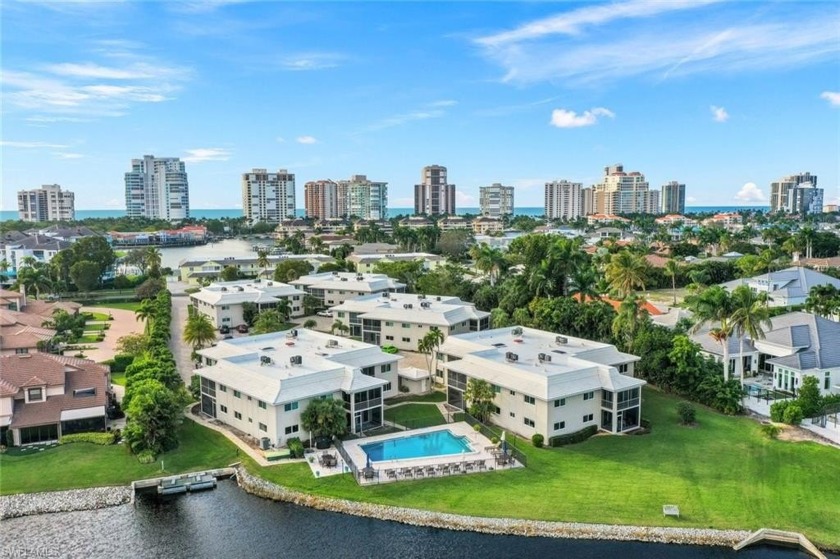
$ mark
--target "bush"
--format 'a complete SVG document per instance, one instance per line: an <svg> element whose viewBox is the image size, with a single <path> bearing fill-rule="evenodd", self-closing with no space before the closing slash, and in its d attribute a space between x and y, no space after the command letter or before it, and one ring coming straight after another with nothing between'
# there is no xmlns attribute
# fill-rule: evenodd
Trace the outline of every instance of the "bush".
<svg viewBox="0 0 840 559"><path fill-rule="evenodd" d="M586 440L597 433L597 426L592 425L574 433L563 435L559 435L549 438L548 444L552 447L565 446L565 445L578 443Z"/></svg>
<svg viewBox="0 0 840 559"><path fill-rule="evenodd" d="M7 447L10 448L14 447L14 438L12 429L8 429L6 433L6 440L5 442Z"/></svg>
<svg viewBox="0 0 840 559"><path fill-rule="evenodd" d="M771 421L776 423L780 423L784 422L784 415L787 408L792 402L785 400L775 402L771 405L770 409L770 413Z"/></svg>
<svg viewBox="0 0 840 559"><path fill-rule="evenodd" d="M499 442L499 438L495 436L494 436L490 438L492 445L497 445Z"/></svg>
<svg viewBox="0 0 840 559"><path fill-rule="evenodd" d="M792 403L788 405L784 412L784 422L791 425L796 425L800 424L804 417L803 410L797 403Z"/></svg>
<svg viewBox="0 0 840 559"><path fill-rule="evenodd" d="M134 356L127 354L118 354L113 357L113 364L111 367L111 372L124 372L129 365L131 365L134 360Z"/></svg>
<svg viewBox="0 0 840 559"><path fill-rule="evenodd" d="M536 433L532 436L531 440L534 447L538 448L542 448L544 443L544 437L542 434Z"/></svg>
<svg viewBox="0 0 840 559"><path fill-rule="evenodd" d="M781 429L777 426L772 424L764 424L761 428L763 434L771 439L777 439Z"/></svg>
<svg viewBox="0 0 840 559"><path fill-rule="evenodd" d="M688 402L684 401L678 403L677 408L677 412L680 419L681 424L686 425L690 425L694 423L696 418L696 410L692 404Z"/></svg>
<svg viewBox="0 0 840 559"><path fill-rule="evenodd" d="M116 443L116 436L115 432L88 432L84 433L78 433L65 435L60 438L60 444L83 443L89 443L97 445L110 445Z"/></svg>
<svg viewBox="0 0 840 559"><path fill-rule="evenodd" d="M408 393L410 390L408 386L402 385L399 387L399 391L402 393Z"/></svg>
<svg viewBox="0 0 840 559"><path fill-rule="evenodd" d="M138 453L137 456L138 461L142 464L152 464L155 460L155 454L150 450L145 450Z"/></svg>
<svg viewBox="0 0 840 559"><path fill-rule="evenodd" d="M287 440L287 446L290 452L290 458L302 458L304 455L304 446L300 439L296 437L294 437Z"/></svg>

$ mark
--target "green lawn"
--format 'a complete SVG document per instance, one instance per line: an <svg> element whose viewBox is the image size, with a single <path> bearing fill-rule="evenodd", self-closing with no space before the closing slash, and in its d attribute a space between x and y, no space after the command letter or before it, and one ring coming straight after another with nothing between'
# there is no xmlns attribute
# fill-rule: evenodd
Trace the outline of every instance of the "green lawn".
<svg viewBox="0 0 840 559"><path fill-rule="evenodd" d="M555 449L537 449L525 444L529 468L481 474L360 487L348 476L313 477L307 465L293 464L264 469L249 463L251 471L281 485L328 496L471 515L622 524L748 529L768 527L801 531L820 545L840 549L840 530L836 530L840 512L840 484L837 479L840 450L815 443L773 441L762 436L758 422L745 418L730 418L698 407L698 426L689 428L678 425L675 407L679 399L645 389L644 416L652 420L653 432L645 436L599 436L577 445ZM679 504L681 519L662 517L662 504Z"/></svg>
<svg viewBox="0 0 840 559"><path fill-rule="evenodd" d="M98 334L94 334L88 335L87 334L74 339L72 343L75 344L86 344L97 343L101 340L99 340Z"/></svg>
<svg viewBox="0 0 840 559"><path fill-rule="evenodd" d="M28 455L17 455L15 450L0 456L0 494L27 492L52 491L95 486L116 485L125 485L134 480L226 466L238 460L236 447L222 435L185 419L181 429L181 445L176 449L161 456L152 464L140 464L125 445L101 446L84 443L62 445ZM164 462L165 470L161 472L161 458Z"/></svg>
<svg viewBox="0 0 840 559"><path fill-rule="evenodd" d="M127 302L104 302L92 303L86 306L101 308L108 308L128 310L134 311L138 309L141 303L137 301L129 301Z"/></svg>
<svg viewBox="0 0 840 559"><path fill-rule="evenodd" d="M125 386L126 380L125 372L111 372L111 382L116 385Z"/></svg>
<svg viewBox="0 0 840 559"><path fill-rule="evenodd" d="M84 327L85 332L97 332L105 330L105 324L100 322L99 323L95 322L87 322Z"/></svg>
<svg viewBox="0 0 840 559"><path fill-rule="evenodd" d="M389 398L385 400L385 405L391 405L403 402L432 402L437 403L446 401L446 394L442 391L433 391L425 394L416 395L414 394Z"/></svg>
<svg viewBox="0 0 840 559"><path fill-rule="evenodd" d="M446 421L436 406L429 404L406 404L397 407L391 408L385 410L385 419L413 429L444 424Z"/></svg>
<svg viewBox="0 0 840 559"><path fill-rule="evenodd" d="M97 321L109 321L109 313L91 312L89 311L84 313L88 318L88 320Z"/></svg>

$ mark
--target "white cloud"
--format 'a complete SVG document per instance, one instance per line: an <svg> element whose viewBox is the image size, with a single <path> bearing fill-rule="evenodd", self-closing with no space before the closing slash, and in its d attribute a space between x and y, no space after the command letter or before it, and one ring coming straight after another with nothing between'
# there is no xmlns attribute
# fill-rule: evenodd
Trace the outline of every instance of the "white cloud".
<svg viewBox="0 0 840 559"><path fill-rule="evenodd" d="M550 122L551 125L560 128L571 128L591 126L597 123L599 117L605 117L614 118L615 114L611 111L605 108L597 107L579 114L573 111L565 109L557 109L553 110Z"/></svg>
<svg viewBox="0 0 840 559"><path fill-rule="evenodd" d="M85 158L84 154L68 152L54 152L53 154L56 158L61 159L68 160Z"/></svg>
<svg viewBox="0 0 840 559"><path fill-rule="evenodd" d="M430 102L415 110L391 116L374 123L367 127L364 131L376 131L403 125L412 122L444 117L447 113L445 109L457 105L457 101L451 100L440 100L438 101Z"/></svg>
<svg viewBox="0 0 840 559"><path fill-rule="evenodd" d="M301 53L282 57L276 62L280 69L290 71L308 71L334 68L338 66L348 58L346 56L338 53Z"/></svg>
<svg viewBox="0 0 840 559"><path fill-rule="evenodd" d="M840 92L824 91L826 92L821 93L820 97L825 100L828 101L831 106L840 106Z"/></svg>
<svg viewBox="0 0 840 559"><path fill-rule="evenodd" d="M460 190L456 190L455 196L456 200L456 207L474 207L478 205L478 201L475 197Z"/></svg>
<svg viewBox="0 0 840 559"><path fill-rule="evenodd" d="M68 145L36 141L4 141L0 141L0 146L11 148L28 149L42 149L46 148L51 149L63 149L69 147Z"/></svg>
<svg viewBox="0 0 840 559"><path fill-rule="evenodd" d="M750 182L744 184L740 190L735 195L735 199L744 202L763 202L766 200L764 192L755 185L757 184Z"/></svg>
<svg viewBox="0 0 840 559"><path fill-rule="evenodd" d="M209 161L225 161L229 160L231 154L230 150L223 148L198 148L186 150L188 155L181 158L183 162L194 163L199 163Z"/></svg>
<svg viewBox="0 0 840 559"><path fill-rule="evenodd" d="M712 105L710 109L713 119L716 122L722 123L727 121L730 116L724 107Z"/></svg>
<svg viewBox="0 0 840 559"><path fill-rule="evenodd" d="M315 137L308 135L303 135L305 136L300 136L296 138L296 142L300 144L310 145L313 144L317 143L318 141Z"/></svg>
<svg viewBox="0 0 840 559"><path fill-rule="evenodd" d="M699 200L697 198L692 196L688 196L686 199L686 202L689 203L695 203Z"/></svg>
<svg viewBox="0 0 840 559"><path fill-rule="evenodd" d="M454 100L439 100L441 101L436 101L429 104L430 107L449 107L454 106L458 104L458 102Z"/></svg>

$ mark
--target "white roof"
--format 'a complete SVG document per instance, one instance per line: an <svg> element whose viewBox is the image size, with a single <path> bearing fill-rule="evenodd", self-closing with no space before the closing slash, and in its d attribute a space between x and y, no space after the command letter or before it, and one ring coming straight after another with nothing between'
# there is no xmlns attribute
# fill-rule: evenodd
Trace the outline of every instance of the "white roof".
<svg viewBox="0 0 840 559"><path fill-rule="evenodd" d="M399 376L411 380L421 380L429 378L429 371L415 367L401 367L398 372Z"/></svg>
<svg viewBox="0 0 840 559"><path fill-rule="evenodd" d="M224 304L239 304L245 302L251 302L263 304L277 301L282 298L305 294L302 290L285 283L274 281L252 280L247 281L215 282L196 293L192 294L191 298L213 305Z"/></svg>
<svg viewBox="0 0 840 559"><path fill-rule="evenodd" d="M478 310L470 303L463 302L457 297L410 294L402 293L384 293L356 297L330 309L334 312L360 313L363 318L385 321L394 321L443 327L450 327L468 320L477 320L488 317L490 313Z"/></svg>
<svg viewBox="0 0 840 559"><path fill-rule="evenodd" d="M365 274L349 272L326 272L304 276L290 282L292 285L320 289L328 289L366 293L373 293L404 288L405 284L398 282L384 274L375 274L369 273Z"/></svg>
<svg viewBox="0 0 840 559"><path fill-rule="evenodd" d="M385 380L362 374L361 368L388 363L397 363L402 357L383 353L378 346L305 329L286 331L221 341L214 347L198 350L202 356L217 361L214 365L201 368L199 375L274 405L322 395L333 394L341 390L350 392L386 384ZM301 364L291 364L291 357L301 357Z"/></svg>

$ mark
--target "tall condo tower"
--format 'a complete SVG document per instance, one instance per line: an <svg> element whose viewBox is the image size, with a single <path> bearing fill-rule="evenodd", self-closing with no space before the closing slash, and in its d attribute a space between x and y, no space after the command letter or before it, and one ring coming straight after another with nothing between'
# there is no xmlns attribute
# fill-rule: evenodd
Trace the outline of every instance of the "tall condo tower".
<svg viewBox="0 0 840 559"><path fill-rule="evenodd" d="M159 158L147 154L141 159L132 159L132 171L125 173L125 186L126 208L128 217L140 217L152 219L178 220L189 217L189 190L187 174L184 163L178 158Z"/></svg>
<svg viewBox="0 0 840 559"><path fill-rule="evenodd" d="M572 220L584 215L583 210L582 184L568 181L567 179L545 183L545 214L548 219L563 219Z"/></svg>
<svg viewBox="0 0 840 559"><path fill-rule="evenodd" d="M295 217L295 175L282 168L275 172L269 172L265 169L255 168L249 172L243 174L241 183L243 212L249 223L265 222L270 223L277 223Z"/></svg>
<svg viewBox="0 0 840 559"><path fill-rule="evenodd" d="M675 181L671 181L661 186L661 212L665 214L678 214L682 215L685 211L685 185Z"/></svg>
<svg viewBox="0 0 840 559"><path fill-rule="evenodd" d="M414 214L440 215L445 214L454 215L456 211L455 206L455 185L447 183L447 167L436 165L432 165L422 168L420 184L415 184L414 209Z"/></svg>
<svg viewBox="0 0 840 559"><path fill-rule="evenodd" d="M57 184L45 185L35 189L18 191L17 195L19 219L28 222L64 221L71 221L75 219L74 193L63 189Z"/></svg>
<svg viewBox="0 0 840 559"><path fill-rule="evenodd" d="M483 216L500 217L504 215L512 215L514 212L514 186L504 186L499 183L493 183L492 185L480 187L480 210Z"/></svg>

